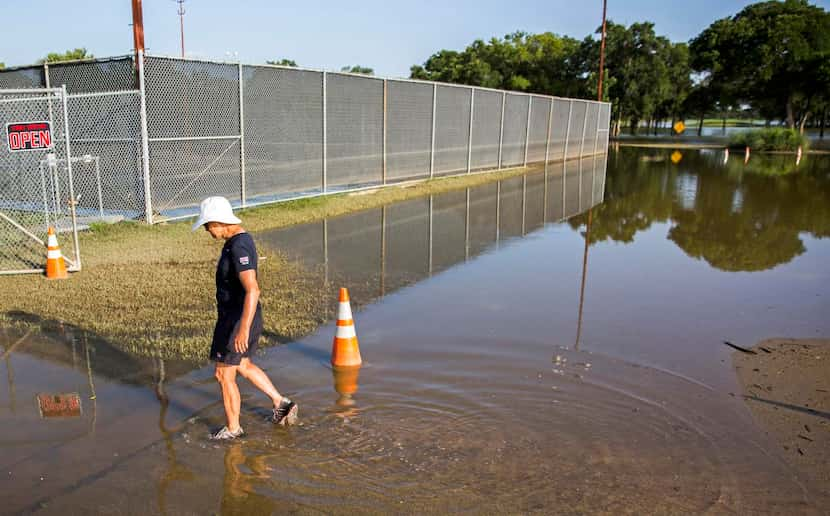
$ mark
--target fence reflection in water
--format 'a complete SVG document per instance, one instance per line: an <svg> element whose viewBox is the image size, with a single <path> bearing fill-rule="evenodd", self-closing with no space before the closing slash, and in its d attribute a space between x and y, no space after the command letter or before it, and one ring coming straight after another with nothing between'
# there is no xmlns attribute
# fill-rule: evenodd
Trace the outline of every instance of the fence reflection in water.
<svg viewBox="0 0 830 516"><path fill-rule="evenodd" d="M514 238L523 237L549 223L556 223L579 214L602 202L607 159L604 154L565 163L550 165L545 169L471 188L411 200L353 214L279 230L262 232L257 237L262 247L276 249L301 262L309 269L319 270L323 281L348 284L353 302L363 304L471 259Z"/></svg>

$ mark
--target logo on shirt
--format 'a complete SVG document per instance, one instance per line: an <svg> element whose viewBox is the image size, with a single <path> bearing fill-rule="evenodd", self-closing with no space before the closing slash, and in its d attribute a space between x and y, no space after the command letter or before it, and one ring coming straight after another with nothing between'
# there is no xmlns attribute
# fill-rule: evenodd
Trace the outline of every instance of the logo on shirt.
<svg viewBox="0 0 830 516"><path fill-rule="evenodd" d="M239 261L241 265L248 265L249 263L249 258L248 256L244 256L239 258Z"/></svg>

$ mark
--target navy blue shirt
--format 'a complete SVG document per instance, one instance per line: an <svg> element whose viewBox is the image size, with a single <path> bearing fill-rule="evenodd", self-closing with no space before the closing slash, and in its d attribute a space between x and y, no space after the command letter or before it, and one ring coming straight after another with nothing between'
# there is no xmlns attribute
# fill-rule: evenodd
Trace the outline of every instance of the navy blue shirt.
<svg viewBox="0 0 830 516"><path fill-rule="evenodd" d="M218 312L220 316L241 317L244 305L245 291L238 275L243 271L252 270L256 271L258 259L255 245L252 237L246 231L235 235L225 242L217 267L216 276L216 295ZM261 311L258 304L257 312Z"/></svg>

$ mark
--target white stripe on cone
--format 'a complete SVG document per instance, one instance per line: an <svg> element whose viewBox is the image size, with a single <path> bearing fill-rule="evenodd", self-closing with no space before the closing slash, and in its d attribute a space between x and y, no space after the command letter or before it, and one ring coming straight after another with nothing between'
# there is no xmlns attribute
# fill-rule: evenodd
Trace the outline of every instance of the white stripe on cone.
<svg viewBox="0 0 830 516"><path fill-rule="evenodd" d="M338 320L352 320L352 314L350 304L347 300L346 302L339 302L338 316Z"/></svg>
<svg viewBox="0 0 830 516"><path fill-rule="evenodd" d="M47 250L47 259L58 259L62 258L62 254L60 250L59 249L57 250Z"/></svg>
<svg viewBox="0 0 830 516"><path fill-rule="evenodd" d="M348 326L337 326L336 338L345 339L350 339L356 337L356 332L353 324Z"/></svg>
<svg viewBox="0 0 830 516"><path fill-rule="evenodd" d="M57 235L51 234L49 235L48 236L48 247L58 247L58 242L56 236Z"/></svg>

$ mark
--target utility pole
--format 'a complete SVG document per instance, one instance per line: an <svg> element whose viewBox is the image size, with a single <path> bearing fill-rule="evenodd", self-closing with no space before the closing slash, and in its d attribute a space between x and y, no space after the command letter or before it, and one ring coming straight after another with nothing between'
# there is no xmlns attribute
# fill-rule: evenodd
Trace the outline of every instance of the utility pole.
<svg viewBox="0 0 830 516"><path fill-rule="evenodd" d="M578 350L581 338L585 288L587 273L588 256L590 244L590 237L592 222L592 206L588 211L583 255L582 274L580 289L580 297L578 313L578 324L575 345L575 350ZM603 101L603 91L602 87L604 67L604 58L606 34L606 24L607 0L603 0L602 28L601 36L600 59L598 83L598 101Z"/></svg>
<svg viewBox="0 0 830 516"><path fill-rule="evenodd" d="M185 56L184 35L184 31L183 18L185 13L184 4L185 0L175 0L179 5L177 12L180 18L180 27L181 49L181 57L184 58Z"/></svg>
<svg viewBox="0 0 830 516"><path fill-rule="evenodd" d="M134 49L136 60L136 67L139 52L143 53L145 49L144 44L144 30L143 25L142 2L141 0L132 0L133 29L134 43Z"/></svg>
<svg viewBox="0 0 830 516"><path fill-rule="evenodd" d="M603 0L603 6L602 23L601 36L600 59L599 69L598 90L598 101L603 101L603 84L604 62L606 38L606 22L607 0Z"/></svg>

